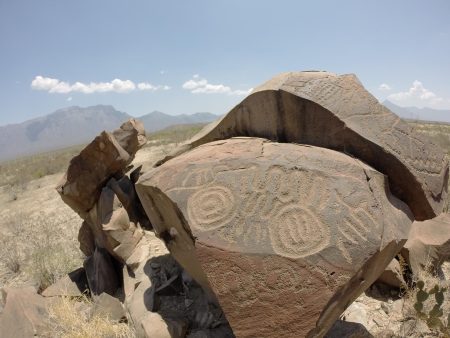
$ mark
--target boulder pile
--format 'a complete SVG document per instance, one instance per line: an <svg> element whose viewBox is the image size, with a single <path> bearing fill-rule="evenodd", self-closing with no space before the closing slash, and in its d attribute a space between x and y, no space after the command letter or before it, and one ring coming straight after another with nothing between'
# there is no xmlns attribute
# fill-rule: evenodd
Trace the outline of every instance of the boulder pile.
<svg viewBox="0 0 450 338"><path fill-rule="evenodd" d="M139 337L324 337L345 309L379 278L386 283L399 287L405 274L397 259L399 252L412 270L422 267L431 255L431 264L436 267L449 256L450 221L444 209L447 204L449 166L447 158L440 149L383 106L365 89L354 75L337 75L326 72L293 72L279 75L257 88L219 121L209 126L146 172L131 166L135 154L146 142L143 124L132 119L111 133L103 132L72 160L65 176L57 189L63 199L83 220L79 233L80 248L86 256L83 274L91 296L116 308L117 317L123 317L120 306ZM155 241L163 242L168 251L154 252ZM59 287L53 286L45 292L49 295L59 294ZM110 295L121 301L119 306ZM69 285L69 279L60 284Z"/></svg>

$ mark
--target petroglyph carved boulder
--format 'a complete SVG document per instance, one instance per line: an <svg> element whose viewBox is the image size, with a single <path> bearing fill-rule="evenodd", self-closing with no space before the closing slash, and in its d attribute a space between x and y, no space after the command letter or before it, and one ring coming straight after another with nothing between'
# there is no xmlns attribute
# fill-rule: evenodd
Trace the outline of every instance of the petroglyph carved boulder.
<svg viewBox="0 0 450 338"><path fill-rule="evenodd" d="M315 145L351 154L367 163L380 172L389 176L392 193L409 205L417 220L423 220L435 217L441 213L447 197L448 163L442 151L423 136L418 134L406 123L378 102L370 93L366 91L355 75L337 75L326 72L293 72L280 74L254 90L252 94L246 98L219 121L205 129L159 164L168 159L207 142L238 136L262 137L279 142L289 142Z"/></svg>
<svg viewBox="0 0 450 338"><path fill-rule="evenodd" d="M408 239L402 251L402 255L409 264L412 271L417 274L425 268L432 270L439 270L443 262L450 259L450 214L444 213L433 219L422 222L414 222L412 226Z"/></svg>
<svg viewBox="0 0 450 338"><path fill-rule="evenodd" d="M145 135L143 131L142 123L132 119L124 124L117 130L112 133L103 132L98 136L75 157L71 161L65 176L57 189L65 203L67 204L83 218L85 218L88 212L94 205L98 199L105 183L112 177L117 174L121 175L134 158L135 153L145 142Z"/></svg>
<svg viewBox="0 0 450 338"><path fill-rule="evenodd" d="M208 143L169 161L142 176L136 185L136 190L154 229L176 259L201 285L215 293L237 337L284 337L323 336L347 306L379 276L405 242L413 217L408 207L390 193L386 177L362 162L344 154L324 148L271 142L256 138L234 138L229 140Z"/></svg>

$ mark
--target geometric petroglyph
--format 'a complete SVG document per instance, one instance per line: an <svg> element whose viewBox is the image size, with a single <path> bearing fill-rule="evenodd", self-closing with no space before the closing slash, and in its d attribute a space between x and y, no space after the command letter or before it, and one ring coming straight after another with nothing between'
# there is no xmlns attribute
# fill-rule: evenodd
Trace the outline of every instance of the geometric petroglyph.
<svg viewBox="0 0 450 338"><path fill-rule="evenodd" d="M315 214L309 210L296 205L288 205L280 210L276 217L269 222L269 229L272 245L275 252L282 256L296 259L314 254L322 250L329 244L330 238L329 228L319 220Z"/></svg>
<svg viewBox="0 0 450 338"><path fill-rule="evenodd" d="M194 193L187 201L187 213L193 227L202 230L212 230L226 225L233 217L235 213L236 204L233 194L230 189L224 186L212 186L210 187L204 188Z"/></svg>

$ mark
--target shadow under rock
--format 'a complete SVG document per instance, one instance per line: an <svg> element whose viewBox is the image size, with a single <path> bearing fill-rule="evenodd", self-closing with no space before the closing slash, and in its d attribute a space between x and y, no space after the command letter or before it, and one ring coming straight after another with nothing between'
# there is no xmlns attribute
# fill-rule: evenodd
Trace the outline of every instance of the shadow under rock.
<svg viewBox="0 0 450 338"><path fill-rule="evenodd" d="M152 286L144 292L144 303L148 311L158 312L165 321L170 330L176 330L176 336L195 338L193 337L212 338L233 338L235 337L229 324L219 304L206 293L201 287L175 260L170 254L160 256L151 258L144 266L144 273L150 278Z"/></svg>
<svg viewBox="0 0 450 338"><path fill-rule="evenodd" d="M338 320L334 324L325 336L325 338L375 338L363 325L359 323L349 322Z"/></svg>

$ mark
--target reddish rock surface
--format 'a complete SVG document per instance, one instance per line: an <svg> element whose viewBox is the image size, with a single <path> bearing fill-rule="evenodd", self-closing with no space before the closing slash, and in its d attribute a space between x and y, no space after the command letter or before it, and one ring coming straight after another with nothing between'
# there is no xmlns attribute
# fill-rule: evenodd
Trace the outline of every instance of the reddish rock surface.
<svg viewBox="0 0 450 338"><path fill-rule="evenodd" d="M367 165L347 155L331 150L317 147L275 143L255 138L236 138L209 143L171 160L141 177L136 186L139 197L157 233L165 242L172 254L197 281L216 295L237 337L264 337L323 336L346 307L377 278L399 250L406 240L413 217L408 207L390 194L386 177Z"/></svg>
<svg viewBox="0 0 450 338"><path fill-rule="evenodd" d="M145 143L145 135L143 131L142 123L133 119L126 122L117 130L112 133L103 132L98 136L75 157L71 161L65 176L57 188L63 200L67 204L83 218L85 218L90 209L94 206L100 195L102 188L110 178L117 174L122 174L133 159L136 151Z"/></svg>

